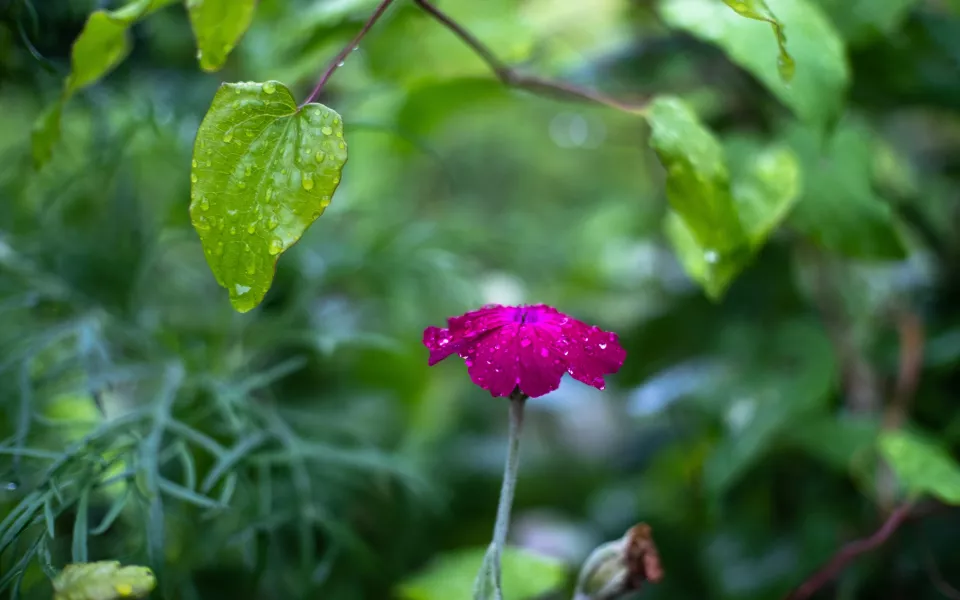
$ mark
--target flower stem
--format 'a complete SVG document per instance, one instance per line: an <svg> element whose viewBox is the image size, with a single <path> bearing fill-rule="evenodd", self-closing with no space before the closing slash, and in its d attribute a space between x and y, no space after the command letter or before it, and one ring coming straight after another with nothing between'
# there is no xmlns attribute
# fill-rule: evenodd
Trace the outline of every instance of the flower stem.
<svg viewBox="0 0 960 600"><path fill-rule="evenodd" d="M501 560L507 536L519 467L519 447L523 424L524 408L527 396L516 390L510 397L509 441L506 461L492 542L488 548L483 563L476 579L473 592L474 600L486 600L488 583L492 578L494 586L494 596L496 600L503 600L501 568Z"/></svg>

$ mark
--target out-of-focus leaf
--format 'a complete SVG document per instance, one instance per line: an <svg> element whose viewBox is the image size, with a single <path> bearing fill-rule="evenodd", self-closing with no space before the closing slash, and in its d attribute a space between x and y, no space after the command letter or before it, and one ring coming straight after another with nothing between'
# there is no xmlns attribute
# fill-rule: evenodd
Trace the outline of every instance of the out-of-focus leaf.
<svg viewBox="0 0 960 600"><path fill-rule="evenodd" d="M713 135L702 125L697 117L681 100L671 97L659 97L650 106L646 117L651 127L650 144L656 152L667 173L666 192L671 206L690 230L697 242L709 252L720 254L744 244L746 240L730 191L729 175L722 147Z"/></svg>
<svg viewBox="0 0 960 600"><path fill-rule="evenodd" d="M841 417L825 415L818 418L805 420L802 426L787 429L784 433L787 443L798 446L805 452L842 472L848 472L857 466L859 460L865 459L874 450L880 430L880 424L877 419L851 416ZM823 442L830 439L830 443Z"/></svg>
<svg viewBox="0 0 960 600"><path fill-rule="evenodd" d="M474 580L481 565L486 548L473 548L443 555L419 574L401 584L398 591L403 600L445 600L470 597ZM557 589L563 584L567 572L560 561L508 546L504 551L502 559L503 587L507 596L514 600L522 600L538 597Z"/></svg>
<svg viewBox="0 0 960 600"><path fill-rule="evenodd" d="M704 485L713 497L718 497L736 483L746 470L756 463L786 429L802 427L804 422L821 410L835 385L837 372L835 358L829 338L810 321L796 321L785 325L760 344L754 355L744 356L740 375L733 378L732 384L718 389L728 430L704 465Z"/></svg>
<svg viewBox="0 0 960 600"><path fill-rule="evenodd" d="M848 42L855 44L868 41L878 35L887 35L893 32L906 17L912 7L917 4L917 0L817 0L818 3L829 16L832 22Z"/></svg>
<svg viewBox="0 0 960 600"><path fill-rule="evenodd" d="M770 9L781 24L789 42L790 53L796 64L793 78L788 82L783 81L778 64L779 49L775 37L771 35L765 23L744 18L715 0L660 0L659 12L670 26L685 30L722 48L732 60L753 74L802 119L810 123L827 124L834 122L841 112L850 76L842 40L820 8L807 0L767 0Z"/></svg>
<svg viewBox="0 0 960 600"><path fill-rule="evenodd" d="M903 431L890 431L882 433L878 441L880 451L908 492L915 494L931 494L947 504L960 505L960 466L943 448L919 436Z"/></svg>
<svg viewBox="0 0 960 600"><path fill-rule="evenodd" d="M90 15L81 33L73 44L71 55L72 70L66 82L66 94L70 95L103 77L125 59L131 48L128 30L130 26L152 10L169 3L162 0L136 0L115 11L97 10Z"/></svg>
<svg viewBox="0 0 960 600"><path fill-rule="evenodd" d="M873 135L864 125L851 122L842 122L824 149L817 134L798 125L791 126L784 138L798 155L803 168L804 190L790 217L790 223L826 249L851 258L870 259L899 259L905 256L905 248L895 227L894 217L890 206L872 189L873 147Z"/></svg>
<svg viewBox="0 0 960 600"><path fill-rule="evenodd" d="M666 231L687 273L704 288L710 297L719 298L738 274L747 266L775 228L783 221L798 198L800 190L800 171L795 155L785 147L757 148L749 159L750 163L746 171L737 175L733 181L732 192L735 208L747 236L747 245L721 255L712 254L700 245L682 220L674 213L669 214L665 225Z"/></svg>
<svg viewBox="0 0 960 600"><path fill-rule="evenodd" d="M787 49L786 37L782 25L763 0L724 0L724 2L740 15L747 18L766 22L770 24L776 38L779 52L777 62L779 74L784 81L789 82L793 77L795 70L795 62Z"/></svg>
<svg viewBox="0 0 960 600"><path fill-rule="evenodd" d="M227 289L235 310L246 312L258 305L271 286L278 257L300 239L305 230L323 213L339 184L347 154L341 118L331 108L315 103L299 108L289 90L279 82L268 81L263 83L236 83L222 85L200 127L194 144L190 212L191 220L200 237L207 261L219 284Z"/></svg>
<svg viewBox="0 0 960 600"><path fill-rule="evenodd" d="M652 127L651 143L667 171L667 192L673 211L667 217L664 228L688 274L701 285L711 298L719 299L737 274L747 265L774 228L783 220L799 194L799 168L793 153L785 147L756 148L732 184L723 147L685 104L674 98L659 98L651 104L648 118Z"/></svg>
<svg viewBox="0 0 960 600"><path fill-rule="evenodd" d="M149 594L156 587L156 579L150 568L138 566L122 566L116 560L91 563L68 564L53 582L54 592L54 600L118 600L128 598L140 598Z"/></svg>
<svg viewBox="0 0 960 600"><path fill-rule="evenodd" d="M64 83L63 93L58 101L44 110L35 121L32 134L32 149L35 168L40 168L49 160L61 134L60 123L64 105L74 93L105 76L127 57L131 49L128 29L141 18L151 12L170 4L176 0L136 0L119 9L112 11L98 10L90 14L80 34L74 42L71 53L71 72Z"/></svg>
<svg viewBox="0 0 960 600"><path fill-rule="evenodd" d="M256 0L187 0L187 9L198 47L197 55L200 66L205 71L212 72L220 69L233 49L251 24L256 7Z"/></svg>
<svg viewBox="0 0 960 600"><path fill-rule="evenodd" d="M53 148L59 140L62 113L63 109L63 102L59 100L45 108L34 123L32 131L32 145L33 163L36 168L42 167L52 156Z"/></svg>

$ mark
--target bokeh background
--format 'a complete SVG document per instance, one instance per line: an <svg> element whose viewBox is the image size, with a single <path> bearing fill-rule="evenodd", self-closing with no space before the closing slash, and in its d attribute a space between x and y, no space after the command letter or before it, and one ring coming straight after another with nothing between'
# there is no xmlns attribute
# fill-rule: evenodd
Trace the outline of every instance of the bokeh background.
<svg viewBox="0 0 960 600"><path fill-rule="evenodd" d="M202 73L183 6L167 6L132 28L133 52L115 71L68 102L61 140L48 164L34 170L30 138L33 120L56 98L69 67L70 48L90 11L117 4L87 0L5 0L0 7L0 445L0 576L23 597L50 597L48 576L75 557L153 565L161 579L155 598L447 599L452 571L470 581L474 565L461 554L483 547L490 538L505 449L507 405L472 385L460 360L427 368L422 329L485 303L546 303L620 335L629 357L603 393L566 378L558 391L529 403L511 542L545 558L506 583L549 598L568 598L578 566L591 549L642 520L652 525L668 577L640 594L644 599L780 599L847 542L876 530L903 492L878 459L875 440L883 428L906 426L948 446L960 443L960 218L960 6L938 0L805 1L801 10L815 12L842 40L851 75L836 146L808 142L810 128L719 47L664 22L662 5L644 0L443 0L438 3L513 65L633 101L664 93L679 95L731 148L744 139L786 144L803 157L802 223L789 217L723 297L715 303L687 276L662 228L667 209L663 168L648 145L649 127L633 114L506 89L454 36L406 2L397 2L330 81L320 100L344 115L350 156L332 206L280 260L274 285L260 308L238 315L214 280L187 212L193 136L220 82L278 79L304 98L336 52L354 35L376 4L369 0L261 0L252 26L221 72ZM960 517L935 505L825 588L819 598L915 600L960 597ZM883 228L842 208L845 203L866 203L891 216ZM901 239L903 252L872 251L873 237ZM770 53L774 34L761 22L758 52Z"/></svg>

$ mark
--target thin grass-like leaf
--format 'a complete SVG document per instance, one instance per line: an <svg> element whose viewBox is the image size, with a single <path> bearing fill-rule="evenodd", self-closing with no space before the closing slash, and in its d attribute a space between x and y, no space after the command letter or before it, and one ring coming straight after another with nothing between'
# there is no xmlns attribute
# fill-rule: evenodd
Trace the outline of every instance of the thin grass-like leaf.
<svg viewBox="0 0 960 600"><path fill-rule="evenodd" d="M201 432L177 420L171 419L167 424L168 431L173 434L178 435L195 444L205 449L214 456L218 458L226 453L226 449L212 438Z"/></svg>
<svg viewBox="0 0 960 600"><path fill-rule="evenodd" d="M49 545L53 538L43 537L40 542L37 554L39 564L47 577L52 580L58 575L57 570L53 565Z"/></svg>
<svg viewBox="0 0 960 600"><path fill-rule="evenodd" d="M222 503L207 497L185 487L165 479L162 477L159 481L159 489L169 496L193 505L206 509L221 510L227 507Z"/></svg>
<svg viewBox="0 0 960 600"><path fill-rule="evenodd" d="M71 549L72 562L77 563L85 563L88 559L88 546L87 542L88 534L88 513L90 488L88 487L83 489L80 495L77 507L77 515L74 523L73 534Z"/></svg>
<svg viewBox="0 0 960 600"><path fill-rule="evenodd" d="M161 584L164 580L161 573L164 560L165 539L163 505L159 487L160 483L159 466L158 462L164 431L170 419L171 410L184 377L184 369L181 363L172 363L167 365L161 387L154 401L153 412L153 426L141 446L140 465L143 470L145 492L148 500L146 526L147 554ZM161 588L161 596L165 592Z"/></svg>
<svg viewBox="0 0 960 600"><path fill-rule="evenodd" d="M31 560L33 560L38 550L42 537L40 535L21 556L19 560L5 573L0 576L0 593L13 584L19 589L19 583L22 579Z"/></svg>
<svg viewBox="0 0 960 600"><path fill-rule="evenodd" d="M127 487L112 503L110 508L99 524L95 528L90 531L91 535L97 536L106 532L112 525L122 512L126 505L130 492L130 487Z"/></svg>
<svg viewBox="0 0 960 600"><path fill-rule="evenodd" d="M45 497L40 491L33 491L24 498L8 515L0 525L0 555L14 541L27 526L30 521L43 504Z"/></svg>
<svg viewBox="0 0 960 600"><path fill-rule="evenodd" d="M48 460L56 460L62 458L62 453L31 448L15 447L0 447L0 455L4 455L20 457L34 458Z"/></svg>
<svg viewBox="0 0 960 600"><path fill-rule="evenodd" d="M266 387L290 374L302 369L308 362L307 358L302 356L297 356L286 360L263 371L250 376L233 387L231 391L239 395L247 395L252 391Z"/></svg>
<svg viewBox="0 0 960 600"><path fill-rule="evenodd" d="M240 441L224 455L223 454L205 478L201 486L201 491L205 493L209 492L223 475L245 456L266 440L267 436L261 432L257 432Z"/></svg>
<svg viewBox="0 0 960 600"><path fill-rule="evenodd" d="M178 443L179 449L178 455L180 459L180 464L184 474L184 480L185 487L191 490L196 490L196 470L193 457L185 443Z"/></svg>
<svg viewBox="0 0 960 600"><path fill-rule="evenodd" d="M30 368L32 364L32 360L25 360L21 365L19 376L19 385L20 403L16 429L16 447L22 447L25 443L30 430L31 418L31 411L33 394L33 390L30 373ZM19 471L21 455L15 455L14 460L14 470Z"/></svg>
<svg viewBox="0 0 960 600"><path fill-rule="evenodd" d="M55 517L52 506L52 498L49 496L44 499L43 507L48 537L51 539L55 539Z"/></svg>

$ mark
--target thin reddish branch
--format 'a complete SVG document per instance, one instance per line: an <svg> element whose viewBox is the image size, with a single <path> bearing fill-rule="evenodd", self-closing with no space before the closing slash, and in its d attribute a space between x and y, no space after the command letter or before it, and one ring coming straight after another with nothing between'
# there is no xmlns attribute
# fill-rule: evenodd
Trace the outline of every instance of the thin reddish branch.
<svg viewBox="0 0 960 600"><path fill-rule="evenodd" d="M645 109L646 102L635 104L624 102L593 90L567 83L519 73L504 63L483 43L437 7L427 0L413 0L418 6L446 27L480 56L504 85L562 99L570 99L593 102L626 112L639 113Z"/></svg>
<svg viewBox="0 0 960 600"><path fill-rule="evenodd" d="M868 537L848 543L839 550L824 567L812 575L796 589L787 596L785 600L806 600L822 587L832 580L850 563L862 554L871 551L884 544L908 518L913 507L912 503L904 503L894 510L879 529Z"/></svg>
<svg viewBox="0 0 960 600"><path fill-rule="evenodd" d="M314 101L319 95L327 82L333 74L344 62L387 9L392 4L393 0L382 0L374 12L364 25L355 38L346 46L341 51L332 61L306 100L300 106L300 108Z"/></svg>
<svg viewBox="0 0 960 600"><path fill-rule="evenodd" d="M640 113L645 109L646 103L629 103L608 96L599 92L567 83L519 73L501 61L494 53L477 38L449 16L427 0L413 0L419 7L448 29L475 52L490 68L498 79L505 85L535 93L559 98L593 102L626 112ZM355 38L334 58L308 97L300 106L301 108L317 98L332 75L342 64L393 2L393 0L382 0Z"/></svg>

